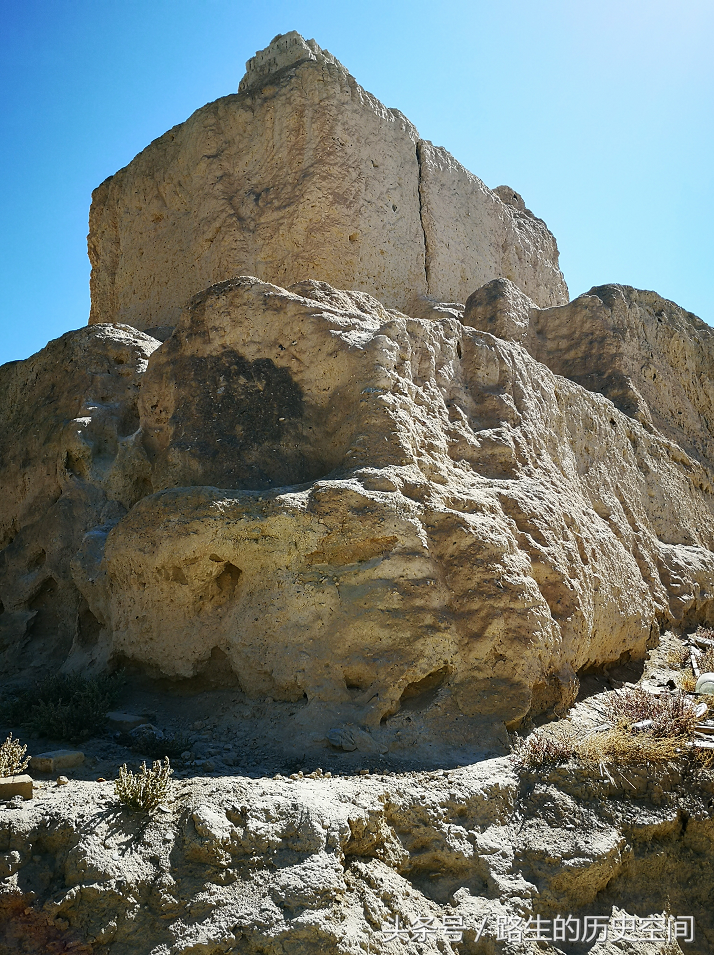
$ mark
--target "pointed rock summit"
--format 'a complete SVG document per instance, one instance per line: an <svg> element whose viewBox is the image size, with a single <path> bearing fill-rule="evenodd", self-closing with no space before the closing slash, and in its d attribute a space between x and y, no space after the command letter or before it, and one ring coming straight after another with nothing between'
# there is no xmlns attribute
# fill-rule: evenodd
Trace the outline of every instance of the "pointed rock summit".
<svg viewBox="0 0 714 955"><path fill-rule="evenodd" d="M511 279L540 307L564 304L568 298L554 237L511 188L489 189L443 149L424 140L401 112L386 107L362 88L331 54L294 32L279 36L249 61L237 94L217 99L162 136L94 192L90 216L89 252L92 265L90 322L123 322L143 330L172 326L192 296L208 286L244 273L284 287L308 278L370 293L389 307L414 312L420 300L463 302L474 289L497 277Z"/></svg>

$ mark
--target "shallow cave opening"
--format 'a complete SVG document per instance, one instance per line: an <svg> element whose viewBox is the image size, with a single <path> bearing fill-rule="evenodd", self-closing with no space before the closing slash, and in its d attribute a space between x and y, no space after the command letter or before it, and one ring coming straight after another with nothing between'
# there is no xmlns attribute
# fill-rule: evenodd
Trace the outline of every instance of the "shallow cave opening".
<svg viewBox="0 0 714 955"><path fill-rule="evenodd" d="M27 569L28 573L33 572L43 566L46 560L46 551L42 548L38 549L27 562Z"/></svg>
<svg viewBox="0 0 714 955"><path fill-rule="evenodd" d="M235 591L242 575L242 571L228 560L224 565L222 570L216 579L216 583L220 591L227 595L232 595Z"/></svg>
<svg viewBox="0 0 714 955"><path fill-rule="evenodd" d="M59 585L53 577L49 576L41 584L27 603L27 609L37 612L29 627L33 635L57 635L62 628L65 605L63 600L58 598Z"/></svg>
<svg viewBox="0 0 714 955"><path fill-rule="evenodd" d="M579 702L591 696L613 688L623 683L637 683L644 673L646 658L632 659L628 650L616 660L604 663L589 664L579 670L577 674L579 685L577 700Z"/></svg>
<svg viewBox="0 0 714 955"><path fill-rule="evenodd" d="M443 665L420 680L407 684L400 698L402 708L409 709L424 709L434 701L439 690L448 676L449 668Z"/></svg>
<svg viewBox="0 0 714 955"><path fill-rule="evenodd" d="M435 702L441 689L448 677L450 670L448 666L444 665L421 679L407 684L402 693L398 705L383 716L380 723L384 724L395 713L402 711L413 712L425 710Z"/></svg>

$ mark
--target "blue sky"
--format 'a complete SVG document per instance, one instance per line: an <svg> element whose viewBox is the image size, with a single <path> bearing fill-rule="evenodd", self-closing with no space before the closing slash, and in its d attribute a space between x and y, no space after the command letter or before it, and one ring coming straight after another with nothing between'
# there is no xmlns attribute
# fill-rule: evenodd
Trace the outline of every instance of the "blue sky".
<svg viewBox="0 0 714 955"><path fill-rule="evenodd" d="M330 50L372 94L408 115L423 137L447 148L489 186L510 184L555 233L572 297L607 281L654 289L714 324L714 269L712 265L714 97L714 4L709 0L500 0L438 3L362 0L358 3L205 0L0 0L0 103L1 317L0 362L29 356L54 337L86 323L89 303L86 233L91 190L154 139L207 102L236 90L247 59L277 33L295 29Z"/></svg>

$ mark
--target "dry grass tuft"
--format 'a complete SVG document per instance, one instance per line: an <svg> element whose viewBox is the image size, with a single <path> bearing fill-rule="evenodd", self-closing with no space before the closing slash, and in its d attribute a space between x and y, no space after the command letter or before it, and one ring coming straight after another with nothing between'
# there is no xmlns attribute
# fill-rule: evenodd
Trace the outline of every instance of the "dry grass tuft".
<svg viewBox="0 0 714 955"><path fill-rule="evenodd" d="M147 769L146 763L142 763L141 769L136 775L124 764L119 770L119 775L115 783L115 792L121 803L131 810L138 812L150 812L157 808L164 800L168 794L170 785L170 778L173 772L170 766L168 756L163 762L154 761L151 769Z"/></svg>
<svg viewBox="0 0 714 955"><path fill-rule="evenodd" d="M514 758L519 766L533 768L548 764L561 764L574 757L585 763L610 764L640 764L668 762L690 754L706 768L714 768L714 751L689 748L697 721L693 704L683 694L654 696L639 688L617 691L602 701L603 708L612 724L611 728L585 737L577 736L573 730L564 726L538 730L523 740L518 740L514 748Z"/></svg>
<svg viewBox="0 0 714 955"><path fill-rule="evenodd" d="M678 680L680 689L684 693L694 693L696 688L696 678L693 671L691 668L679 676Z"/></svg>
<svg viewBox="0 0 714 955"><path fill-rule="evenodd" d="M12 732L8 737L0 746L0 777L7 777L22 774L29 764L29 758L25 758L27 746L22 744L17 740L12 740Z"/></svg>
<svg viewBox="0 0 714 955"><path fill-rule="evenodd" d="M513 752L514 759L520 766L532 768L550 764L554 765L566 762L577 753L577 739L572 731L562 728L547 733L542 730L537 730L529 736L523 739L517 739Z"/></svg>
<svg viewBox="0 0 714 955"><path fill-rule="evenodd" d="M658 738L687 738L691 736L697 721L694 708L689 700L681 693L675 695L665 694L655 696L639 688L624 691L620 691L607 697L603 702L603 707L613 723L620 725L627 730L634 724L651 720L651 726L647 730L648 735Z"/></svg>
<svg viewBox="0 0 714 955"><path fill-rule="evenodd" d="M714 640L714 629L706 627L699 625L693 635L702 638L706 640Z"/></svg>
<svg viewBox="0 0 714 955"><path fill-rule="evenodd" d="M702 673L707 672L714 672L714 648L710 648L700 654L698 663Z"/></svg>
<svg viewBox="0 0 714 955"><path fill-rule="evenodd" d="M612 729L586 738L579 744L578 755L585 762L621 764L665 762L677 759L686 749L688 736L672 737L665 736L657 737L645 732L632 733L621 724Z"/></svg>
<svg viewBox="0 0 714 955"><path fill-rule="evenodd" d="M667 665L674 669L679 669L685 666L689 660L689 649L684 646L676 646L670 650L667 656Z"/></svg>

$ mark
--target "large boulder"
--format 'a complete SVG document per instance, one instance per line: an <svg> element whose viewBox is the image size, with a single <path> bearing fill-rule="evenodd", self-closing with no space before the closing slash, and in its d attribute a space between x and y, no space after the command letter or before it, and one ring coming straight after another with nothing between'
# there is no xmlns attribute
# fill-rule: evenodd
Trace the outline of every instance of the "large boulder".
<svg viewBox="0 0 714 955"><path fill-rule="evenodd" d="M492 192L442 149L420 139L416 128L397 110L387 108L361 87L333 56L293 32L278 38L249 62L238 94L221 97L163 135L93 193L88 244L92 268L92 322L124 322L164 337L190 298L208 286L244 272L284 287L305 279L324 280L337 287L364 290L391 307L410 310L419 298L463 302L473 289L500 275L517 283L542 307L567 302L567 288L559 269L557 243L543 222L529 213L516 193L504 187Z"/></svg>

